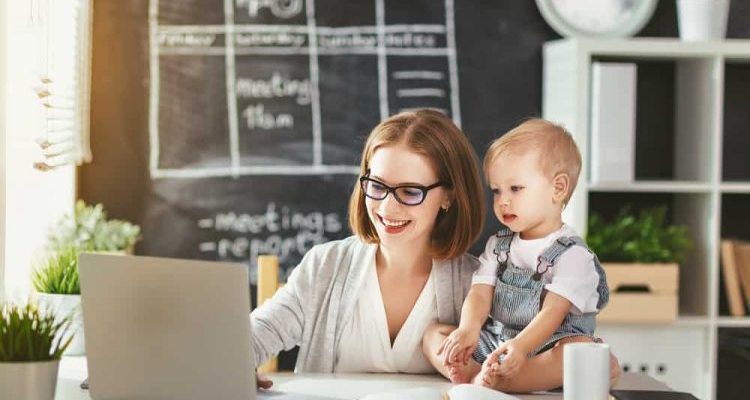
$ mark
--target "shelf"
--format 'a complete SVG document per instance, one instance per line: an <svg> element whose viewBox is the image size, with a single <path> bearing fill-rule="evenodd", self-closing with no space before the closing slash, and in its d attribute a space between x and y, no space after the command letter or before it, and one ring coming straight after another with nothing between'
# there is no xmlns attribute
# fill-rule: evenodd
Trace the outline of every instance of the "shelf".
<svg viewBox="0 0 750 400"><path fill-rule="evenodd" d="M717 321L717 326L722 327L750 328L750 317L719 317Z"/></svg>
<svg viewBox="0 0 750 400"><path fill-rule="evenodd" d="M750 194L750 182L737 182L735 183L722 183L720 186L721 191L725 193L733 193L746 194Z"/></svg>
<svg viewBox="0 0 750 400"><path fill-rule="evenodd" d="M637 327L652 327L656 328L661 327L667 328L684 327L706 327L710 325L708 317L692 316L681 316L672 322L663 322L659 323L655 322L597 322L597 327L620 327L624 326Z"/></svg>
<svg viewBox="0 0 750 400"><path fill-rule="evenodd" d="M710 325L708 317L696 316L680 316L674 325L681 326L691 326L689 327L698 326L708 326Z"/></svg>
<svg viewBox="0 0 750 400"><path fill-rule="evenodd" d="M733 319L721 309L722 283L719 242L721 238L730 237L750 241L750 230L746 223L750 217L750 171L744 150L750 146L746 128L750 122L748 91L750 87L750 40L723 40L711 42L684 42L674 38L631 38L627 39L565 39L544 43L542 117L564 124L568 128L581 149L583 158L582 182L566 207L565 221L585 233L591 212L607 220L614 218L626 204L632 214L657 206L666 206L668 223L686 226L693 246L690 256L680 265L679 298L679 317L670 323L598 323L598 334L622 349L625 361L631 363L663 363L670 367L663 379L676 389L696 394L700 398L716 400L719 364L720 339L728 334L746 334L750 329L750 315ZM603 66L597 63L628 63L637 69L633 150L626 148L620 153L604 153L617 150L606 146L597 134L602 128L592 122L593 103L604 104L592 73ZM633 168L633 182L605 182L601 178L617 179L615 175L601 174L601 154L632 156L624 166ZM664 343L646 348L638 343Z"/></svg>
<svg viewBox="0 0 750 400"><path fill-rule="evenodd" d="M544 48L575 48L585 54L597 56L637 57L655 59L694 58L723 56L733 60L750 60L750 41L731 39L721 41L705 42L687 42L674 38L630 38L628 39L563 39L546 43Z"/></svg>
<svg viewBox="0 0 750 400"><path fill-rule="evenodd" d="M590 192L639 192L662 193L709 193L712 188L711 184L702 182L678 181L641 181L632 183L612 182L604 182L590 183L588 189Z"/></svg>

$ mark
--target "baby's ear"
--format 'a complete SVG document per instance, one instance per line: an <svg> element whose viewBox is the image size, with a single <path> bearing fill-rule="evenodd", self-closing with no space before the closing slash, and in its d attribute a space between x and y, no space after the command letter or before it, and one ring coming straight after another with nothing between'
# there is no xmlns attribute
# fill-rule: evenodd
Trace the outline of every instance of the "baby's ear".
<svg viewBox="0 0 750 400"><path fill-rule="evenodd" d="M556 202L564 202L570 188L570 178L568 174L564 173L560 173L554 177L552 182L553 186L553 200Z"/></svg>

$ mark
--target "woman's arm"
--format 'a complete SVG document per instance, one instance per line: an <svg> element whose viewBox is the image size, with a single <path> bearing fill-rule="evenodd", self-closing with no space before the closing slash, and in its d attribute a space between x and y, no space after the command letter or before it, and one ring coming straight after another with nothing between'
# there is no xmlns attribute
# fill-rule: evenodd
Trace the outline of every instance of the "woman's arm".
<svg viewBox="0 0 750 400"><path fill-rule="evenodd" d="M292 272L285 285L276 292L273 297L257 308L251 314L251 333L256 365L260 365L283 350L288 350L300 344L302 340L305 317L303 305L305 296L309 296L311 284L309 277L316 264L315 247L304 256L302 261Z"/></svg>

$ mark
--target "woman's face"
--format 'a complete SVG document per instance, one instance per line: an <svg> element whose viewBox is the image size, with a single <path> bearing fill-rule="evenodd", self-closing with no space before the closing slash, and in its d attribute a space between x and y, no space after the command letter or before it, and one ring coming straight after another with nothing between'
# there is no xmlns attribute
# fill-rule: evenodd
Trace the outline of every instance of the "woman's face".
<svg viewBox="0 0 750 400"><path fill-rule="evenodd" d="M376 200L366 197L366 205L369 217L377 232L382 246L391 247L429 245L431 234L440 209L449 205L448 191L442 185L428 191L422 204L410 206L397 202L392 191L382 200ZM375 151L369 163L370 177L392 187L403 185L429 186L438 182L438 176L426 157L412 151L403 143L379 148Z"/></svg>

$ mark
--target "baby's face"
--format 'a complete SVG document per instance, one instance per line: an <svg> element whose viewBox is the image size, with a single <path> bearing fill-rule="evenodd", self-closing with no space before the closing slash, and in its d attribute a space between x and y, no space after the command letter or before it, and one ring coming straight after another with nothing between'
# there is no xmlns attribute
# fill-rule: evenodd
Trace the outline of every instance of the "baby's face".
<svg viewBox="0 0 750 400"><path fill-rule="evenodd" d="M559 228L561 207L553 199L554 188L551 178L546 176L541 169L539 159L540 155L536 150L519 154L502 154L493 161L488 172L489 183L493 194L493 210L499 221L513 231L521 233L522 239L533 239L543 237Z"/></svg>

